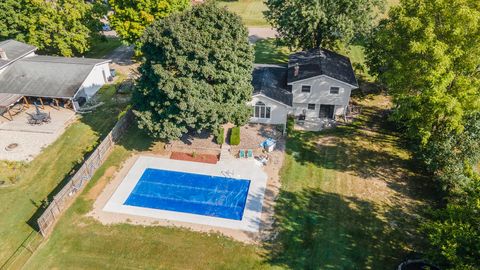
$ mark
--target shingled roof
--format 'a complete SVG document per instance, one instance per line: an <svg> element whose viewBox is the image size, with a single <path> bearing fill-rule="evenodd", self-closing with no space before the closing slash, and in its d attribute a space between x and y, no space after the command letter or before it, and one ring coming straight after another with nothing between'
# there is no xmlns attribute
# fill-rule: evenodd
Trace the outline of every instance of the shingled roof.
<svg viewBox="0 0 480 270"><path fill-rule="evenodd" d="M95 66L111 60L99 59L71 58L44 56L34 56L21 59L17 61L0 74L0 93L8 93L29 96L37 96L55 98L73 98L76 93L82 85L87 77Z"/></svg>
<svg viewBox="0 0 480 270"><path fill-rule="evenodd" d="M5 41L1 41L0 44L0 49L4 50L6 54L8 59L6 60L0 59L0 69L17 60L35 51L36 47L20 42L13 40L7 40Z"/></svg>
<svg viewBox="0 0 480 270"><path fill-rule="evenodd" d="M292 54L289 59L288 68L288 83L290 83L318 76L325 75L356 87L358 87L358 83L356 79L352 65L349 58L334 52L324 49L319 49L317 48ZM295 68L298 67L298 72L296 75Z"/></svg>
<svg viewBox="0 0 480 270"><path fill-rule="evenodd" d="M271 65L255 65L253 73L253 78L252 83L254 90L254 95L258 94L262 94L272 99L282 103L289 106L292 106L293 100L292 94L287 89L287 66Z"/></svg>

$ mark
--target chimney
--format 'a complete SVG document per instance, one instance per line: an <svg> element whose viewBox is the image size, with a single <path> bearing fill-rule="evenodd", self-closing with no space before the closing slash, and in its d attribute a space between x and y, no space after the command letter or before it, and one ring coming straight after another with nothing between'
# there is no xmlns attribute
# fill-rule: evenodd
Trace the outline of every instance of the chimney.
<svg viewBox="0 0 480 270"><path fill-rule="evenodd" d="M4 49L0 48L0 59L3 60L8 60L7 54L6 53Z"/></svg>
<svg viewBox="0 0 480 270"><path fill-rule="evenodd" d="M294 67L294 77L297 77L299 74L300 68L297 62Z"/></svg>

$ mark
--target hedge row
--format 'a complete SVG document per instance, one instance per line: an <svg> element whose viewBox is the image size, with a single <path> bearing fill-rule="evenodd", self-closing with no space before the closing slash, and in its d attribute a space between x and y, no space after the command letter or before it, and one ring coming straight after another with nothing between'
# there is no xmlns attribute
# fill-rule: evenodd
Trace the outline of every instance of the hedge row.
<svg viewBox="0 0 480 270"><path fill-rule="evenodd" d="M216 143L220 145L221 145L225 142L224 133L224 127L223 129L222 127L217 130L216 139Z"/></svg>
<svg viewBox="0 0 480 270"><path fill-rule="evenodd" d="M234 145L235 146L240 144L240 128L238 127L233 127L232 130L230 137L230 145Z"/></svg>

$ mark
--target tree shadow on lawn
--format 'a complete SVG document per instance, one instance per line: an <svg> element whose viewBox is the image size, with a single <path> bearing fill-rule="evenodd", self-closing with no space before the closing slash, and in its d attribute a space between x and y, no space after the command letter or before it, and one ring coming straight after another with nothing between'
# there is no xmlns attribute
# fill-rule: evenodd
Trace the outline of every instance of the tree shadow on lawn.
<svg viewBox="0 0 480 270"><path fill-rule="evenodd" d="M378 207L369 202L350 197L345 197L311 188L307 188L297 192L282 191L277 202L274 229L276 237L265 244L267 251L265 258L269 263L295 269L392 269L408 253L407 248L412 246L415 239L411 233L396 228L393 224L401 223L401 213L392 214L386 219L380 219L377 215Z"/></svg>
<svg viewBox="0 0 480 270"><path fill-rule="evenodd" d="M291 132L287 141L287 153L293 157L299 164L313 164L320 168L329 169L351 174L367 180L375 178L386 182L389 187L414 199L423 199L424 193L419 191L427 186L431 186L431 180L419 173L418 164L410 158L410 153L404 149L404 143L400 140L397 132L390 129L386 114L377 107L365 107L360 118L351 123L332 129L319 132ZM416 187L422 185L421 189Z"/></svg>

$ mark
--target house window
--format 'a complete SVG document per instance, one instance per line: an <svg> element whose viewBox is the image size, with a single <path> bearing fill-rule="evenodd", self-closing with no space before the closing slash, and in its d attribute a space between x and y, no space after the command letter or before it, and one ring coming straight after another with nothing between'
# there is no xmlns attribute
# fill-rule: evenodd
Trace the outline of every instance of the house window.
<svg viewBox="0 0 480 270"><path fill-rule="evenodd" d="M271 107L267 107L263 102L260 101L256 103L254 107L254 117L256 118L260 118L269 119L271 116Z"/></svg>
<svg viewBox="0 0 480 270"><path fill-rule="evenodd" d="M310 93L311 89L311 86L307 85L302 85L301 92L304 93Z"/></svg>
<svg viewBox="0 0 480 270"><path fill-rule="evenodd" d="M330 90L330 94L339 94L340 88L338 87L331 87Z"/></svg>
<svg viewBox="0 0 480 270"><path fill-rule="evenodd" d="M308 109L311 110L315 110L316 109L316 105L314 104L308 104Z"/></svg>

